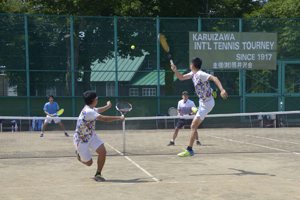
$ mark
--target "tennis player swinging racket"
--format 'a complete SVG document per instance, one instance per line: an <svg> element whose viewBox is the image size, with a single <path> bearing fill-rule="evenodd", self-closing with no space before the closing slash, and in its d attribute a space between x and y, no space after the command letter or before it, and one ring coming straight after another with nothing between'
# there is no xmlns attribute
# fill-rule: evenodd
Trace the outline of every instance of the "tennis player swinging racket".
<svg viewBox="0 0 300 200"><path fill-rule="evenodd" d="M215 104L214 99L212 95L212 89L210 85L209 81L213 81L219 88L221 92L222 99L227 99L228 95L218 78L210 74L206 73L201 70L202 62L201 58L196 57L191 60L190 67L191 72L184 74L179 73L175 65L171 65L171 68L174 72L179 80L183 81L184 80L192 79L195 89L196 93L199 98L199 108L192 122L191 126L191 130L189 142L187 149L182 149L185 150L177 155L180 157L194 156L194 152L192 148L196 137L198 127L202 122L206 116L213 108Z"/></svg>
<svg viewBox="0 0 300 200"><path fill-rule="evenodd" d="M191 126L191 130L189 142L187 149L182 149L185 150L177 155L180 157L194 156L194 152L192 148L196 137L198 127L202 122L206 116L213 108L215 104L212 94L212 89L210 85L209 81L213 81L217 85L221 92L221 98L226 99L228 95L218 78L210 74L206 73L201 70L202 62L201 58L196 57L191 60L190 68L191 72L187 74L183 74L179 73L171 58L169 46L166 39L164 35L159 34L158 38L164 50L166 51L171 63L171 68L174 72L177 77L180 81L192 79L193 83L195 87L195 91L199 98L199 108L193 121Z"/></svg>

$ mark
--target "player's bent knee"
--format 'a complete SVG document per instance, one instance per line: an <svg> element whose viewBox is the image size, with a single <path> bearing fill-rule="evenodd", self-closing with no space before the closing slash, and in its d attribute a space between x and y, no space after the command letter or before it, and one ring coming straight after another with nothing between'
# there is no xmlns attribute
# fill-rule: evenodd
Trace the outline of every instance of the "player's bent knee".
<svg viewBox="0 0 300 200"><path fill-rule="evenodd" d="M85 165L90 166L93 164L93 160L92 159L87 162L84 162Z"/></svg>

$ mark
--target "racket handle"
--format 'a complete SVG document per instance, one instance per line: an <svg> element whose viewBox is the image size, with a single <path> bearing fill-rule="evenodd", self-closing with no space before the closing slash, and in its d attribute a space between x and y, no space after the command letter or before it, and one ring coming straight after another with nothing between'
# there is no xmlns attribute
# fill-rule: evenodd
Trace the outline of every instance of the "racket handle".
<svg viewBox="0 0 300 200"><path fill-rule="evenodd" d="M174 64L173 60L170 60L171 65L175 65Z"/></svg>

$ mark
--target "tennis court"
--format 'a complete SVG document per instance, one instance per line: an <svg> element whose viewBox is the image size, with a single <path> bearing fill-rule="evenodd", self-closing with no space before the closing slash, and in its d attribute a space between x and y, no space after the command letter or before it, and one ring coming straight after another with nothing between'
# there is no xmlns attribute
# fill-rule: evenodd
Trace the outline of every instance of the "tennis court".
<svg viewBox="0 0 300 200"><path fill-rule="evenodd" d="M66 138L61 131L46 132L43 138L39 138L39 132L20 132L16 133L6 132L0 133L0 169L1 173L0 186L0 192L1 200L8 199L131 199L251 199L300 199L299 187L300 183L300 139L299 134L300 128L291 127L287 128L247 128L199 129L199 135L202 146L194 146L195 157L180 158L176 156L182 148L186 148L190 129L181 130L176 140L176 146L167 147L167 145L173 133L173 129L137 130L126 130L126 154L121 156L123 142L122 130L97 131L98 136L104 141L108 154L103 171L106 182L94 182L93 176L96 169L95 156L93 165L88 167L78 162L74 153L72 137Z"/></svg>

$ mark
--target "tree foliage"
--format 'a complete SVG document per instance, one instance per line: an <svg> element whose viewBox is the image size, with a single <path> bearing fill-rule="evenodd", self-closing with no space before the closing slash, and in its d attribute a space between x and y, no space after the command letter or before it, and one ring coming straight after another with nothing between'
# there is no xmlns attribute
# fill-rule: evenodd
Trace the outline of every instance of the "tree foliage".
<svg viewBox="0 0 300 200"><path fill-rule="evenodd" d="M210 1L180 0L169 1L161 0L53 0L49 1L39 0L2 0L0 3L0 12L4 13L54 15L65 15L68 17L48 16L37 16L28 18L28 29L30 60L30 70L67 70L64 74L50 73L46 76L41 78L35 71L30 74L30 84L35 87L31 89L31 95L34 95L35 91L45 91L45 87L50 87L49 82L59 85L65 85L65 95L71 95L71 65L70 22L70 15L74 16L73 20L74 28L73 36L74 40L74 62L75 70L79 71L75 76L75 80L81 79L83 90L90 90L90 66L94 61L103 62L105 59L115 57L112 53L114 50L114 26L115 21L111 18L93 20L92 18L78 17L76 16L98 16L149 17L195 17L208 18L225 17L229 18L240 17L257 9L260 5L257 1L247 0L212 0ZM118 25L118 56L127 57L142 56L145 51L155 55L156 48L152 48L156 43L156 24L153 20L141 19L129 19L123 18ZM186 40L187 35L171 34L179 30L191 30L198 31L193 25L183 19L172 23L167 19L161 21L160 28L161 32L165 32L170 42L172 42L172 50L176 63L189 63L188 58L188 47L183 47L182 44L189 44ZM173 94L174 87L173 82L173 73L165 73L167 91L167 95ZM24 54L24 45L15 45L13 40L6 41L11 52L13 51L18 54ZM25 80L24 75L17 75L18 72L8 72L9 78L12 85L18 81L24 84ZM166 71L170 70L170 65L168 60L162 50L161 55L162 60L161 65ZM2 57L2 62L7 66L15 65L15 69L18 64ZM24 32L20 32L13 36L19 40L24 39ZM2 21L9 24L14 17L8 17ZM131 51L128 47L136 43L136 51ZM3 38L12 37L7 33L2 33L7 35ZM225 23L224 28L231 27ZM80 37L83 33L85 37ZM3 49L7 50L8 46Z"/></svg>
<svg viewBox="0 0 300 200"><path fill-rule="evenodd" d="M300 1L290 0L283 0L285 1L279 0L269 0L268 3L265 3L264 6L259 7L249 14L245 14L246 17L259 18L300 18Z"/></svg>
<svg viewBox="0 0 300 200"><path fill-rule="evenodd" d="M299 59L300 55L300 35L299 31L300 21L300 1L290 0L270 0L265 5L249 14L245 15L246 17L251 18L257 18L257 20L251 20L252 24L249 25L249 29L257 31L277 32L278 36L277 37L277 59ZM296 67L286 66L286 72L285 76L286 81L285 86L290 89L284 92L292 92L299 91L299 84L296 83L299 81L299 73L300 75L299 65L296 65ZM265 20L269 18L279 18L285 20ZM269 81L268 84L272 85L275 82ZM270 75L275 74L275 72L271 72ZM265 90L264 90L266 92L270 92Z"/></svg>

